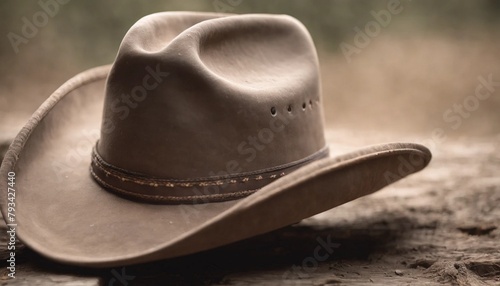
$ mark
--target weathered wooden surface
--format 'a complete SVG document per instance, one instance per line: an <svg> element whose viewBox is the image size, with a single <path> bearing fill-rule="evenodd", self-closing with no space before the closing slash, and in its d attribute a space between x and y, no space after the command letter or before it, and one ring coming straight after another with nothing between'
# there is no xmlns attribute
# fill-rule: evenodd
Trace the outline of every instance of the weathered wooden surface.
<svg viewBox="0 0 500 286"><path fill-rule="evenodd" d="M0 230L0 245L1 280L2 285L252 285L320 285L343 284L366 285L500 285L500 140L496 139L448 144L435 150L433 161L427 170L407 180L398 183L374 195L361 199L306 220L299 224L281 229L271 233L208 252L181 258L144 265L123 268L96 270L65 266L50 262L24 247L17 253L17 279L9 279L6 275L6 237L5 225ZM320 246L321 252L315 251Z"/></svg>

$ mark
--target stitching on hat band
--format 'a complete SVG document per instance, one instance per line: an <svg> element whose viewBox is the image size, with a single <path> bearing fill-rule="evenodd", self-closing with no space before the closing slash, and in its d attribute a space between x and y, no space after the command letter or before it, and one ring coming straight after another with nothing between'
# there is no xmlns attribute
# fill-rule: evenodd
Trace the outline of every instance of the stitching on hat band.
<svg viewBox="0 0 500 286"><path fill-rule="evenodd" d="M93 172L92 168L89 169L94 179L102 186L106 188L113 189L113 191L117 192L126 196L129 196L157 202L162 202L169 201L179 203L192 203L198 200L215 199L220 199L217 201L225 201L245 197L257 191L258 190L247 190L235 192L236 193L220 194L200 195L184 196L180 197L176 196L168 196L140 194L134 192L128 191L118 188L112 186L107 184L103 181Z"/></svg>
<svg viewBox="0 0 500 286"><path fill-rule="evenodd" d="M225 201L237 199L248 196L264 186L300 167L315 160L328 156L328 148L325 147L312 155L297 161L282 165L257 171L226 176L207 178L184 179L184 180L175 179L149 178L145 176L123 170L108 163L99 155L94 147L92 151L92 160L90 168L90 172L95 181L108 190L123 196L133 199L155 203L186 204L194 204Z"/></svg>

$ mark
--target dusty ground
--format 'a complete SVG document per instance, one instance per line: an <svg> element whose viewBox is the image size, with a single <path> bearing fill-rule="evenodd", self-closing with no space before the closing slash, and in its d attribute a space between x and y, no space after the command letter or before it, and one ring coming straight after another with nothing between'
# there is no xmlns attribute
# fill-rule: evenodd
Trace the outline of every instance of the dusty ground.
<svg viewBox="0 0 500 286"><path fill-rule="evenodd" d="M493 137L483 139L454 141L442 144L433 149L434 157L430 166L424 171L377 193L268 234L204 253L167 261L120 269L88 270L55 264L44 259L25 247L18 252L17 279L9 280L6 276L5 225L0 232L1 240L0 256L2 285L241 285L330 285L334 284L375 285L500 285L500 138ZM331 146L337 154L352 148L348 141L356 140L358 146L365 143L351 134L337 133L329 133L330 141L336 138L339 144ZM329 242L331 251L327 257L314 257L314 249ZM127 280L116 279L125 275Z"/></svg>

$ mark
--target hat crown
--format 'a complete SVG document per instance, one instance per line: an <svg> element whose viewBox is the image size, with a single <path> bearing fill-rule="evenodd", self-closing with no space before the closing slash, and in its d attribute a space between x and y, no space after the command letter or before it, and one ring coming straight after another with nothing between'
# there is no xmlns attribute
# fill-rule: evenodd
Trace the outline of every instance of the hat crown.
<svg viewBox="0 0 500 286"><path fill-rule="evenodd" d="M101 136L96 151L102 161L117 169L144 177L184 181L249 175L265 172L302 161L325 149L318 65L316 51L307 30L296 20L288 16L266 15L233 15L202 13L167 13L150 15L138 21L128 32L123 40L107 81Z"/></svg>

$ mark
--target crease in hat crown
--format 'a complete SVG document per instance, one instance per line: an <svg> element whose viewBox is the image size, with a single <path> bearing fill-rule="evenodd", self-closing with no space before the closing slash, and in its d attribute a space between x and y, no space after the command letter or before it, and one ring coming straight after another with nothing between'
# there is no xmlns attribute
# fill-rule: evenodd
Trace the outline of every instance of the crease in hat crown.
<svg viewBox="0 0 500 286"><path fill-rule="evenodd" d="M133 199L163 203L201 203L234 199L249 195L265 185L314 160L327 156L328 151L325 144L317 54L309 34L300 22L288 16L264 15L235 15L204 13L166 13L150 15L138 21L125 35L107 81L101 137L93 150L91 172L95 180L107 189Z"/></svg>

